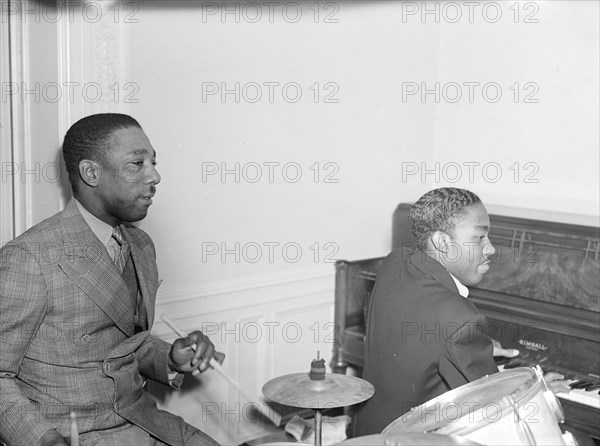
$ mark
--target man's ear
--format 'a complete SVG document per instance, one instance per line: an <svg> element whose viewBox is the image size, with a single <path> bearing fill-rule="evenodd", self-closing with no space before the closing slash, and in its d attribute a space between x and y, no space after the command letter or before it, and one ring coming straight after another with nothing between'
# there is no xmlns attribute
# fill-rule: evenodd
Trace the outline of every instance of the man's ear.
<svg viewBox="0 0 600 446"><path fill-rule="evenodd" d="M445 233L441 231L437 231L432 234L431 238L431 242L435 249L440 252L447 253L449 249L450 243L450 237Z"/></svg>
<svg viewBox="0 0 600 446"><path fill-rule="evenodd" d="M98 184L102 174L102 167L98 162L90 160L82 160L79 164L79 172L82 179L84 183L91 187L96 187Z"/></svg>

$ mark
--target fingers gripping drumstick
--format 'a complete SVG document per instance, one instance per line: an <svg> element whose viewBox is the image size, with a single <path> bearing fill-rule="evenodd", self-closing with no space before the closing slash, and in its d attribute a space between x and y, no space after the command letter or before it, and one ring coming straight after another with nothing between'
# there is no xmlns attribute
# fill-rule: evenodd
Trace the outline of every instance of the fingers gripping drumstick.
<svg viewBox="0 0 600 446"><path fill-rule="evenodd" d="M266 409L259 403L264 400L251 392L244 390L238 382L224 370L220 363L214 358L214 357L209 360L209 365L227 381L235 389L250 402L267 418L276 426L279 426L282 417L277 413ZM184 331L173 321L166 314L161 314L161 318L179 337L186 337L189 335ZM195 370L193 374L197 375L200 370ZM192 349L196 350L196 344L192 345Z"/></svg>

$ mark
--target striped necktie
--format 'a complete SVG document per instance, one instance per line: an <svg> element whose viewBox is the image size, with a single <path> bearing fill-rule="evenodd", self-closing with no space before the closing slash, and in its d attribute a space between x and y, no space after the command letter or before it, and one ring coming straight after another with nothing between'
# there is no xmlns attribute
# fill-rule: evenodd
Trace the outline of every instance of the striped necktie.
<svg viewBox="0 0 600 446"><path fill-rule="evenodd" d="M115 252L113 260L118 269L120 273L122 273L127 262L127 259L129 255L129 246L124 238L119 225L113 229L112 237L116 241L116 245L114 246Z"/></svg>

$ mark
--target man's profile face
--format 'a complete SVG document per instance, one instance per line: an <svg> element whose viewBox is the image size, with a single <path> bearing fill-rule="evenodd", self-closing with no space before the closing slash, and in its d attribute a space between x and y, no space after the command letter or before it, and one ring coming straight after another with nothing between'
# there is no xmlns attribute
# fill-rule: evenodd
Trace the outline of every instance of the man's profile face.
<svg viewBox="0 0 600 446"><path fill-rule="evenodd" d="M110 147L102 164L102 174L95 192L97 204L98 217L109 224L114 225L124 222L133 222L141 220L146 216L156 190L155 186L159 183L161 178L155 166L156 162L156 154L149 140L142 129L134 126L114 131L109 139Z"/></svg>
<svg viewBox="0 0 600 446"><path fill-rule="evenodd" d="M490 226L489 216L484 206L479 202L478 204L467 207L464 214L455 222L454 232L450 235L451 241L443 262L446 269L462 283L466 285L474 285L480 282L485 274L489 269L489 257L495 253L495 249L492 245L488 237Z"/></svg>

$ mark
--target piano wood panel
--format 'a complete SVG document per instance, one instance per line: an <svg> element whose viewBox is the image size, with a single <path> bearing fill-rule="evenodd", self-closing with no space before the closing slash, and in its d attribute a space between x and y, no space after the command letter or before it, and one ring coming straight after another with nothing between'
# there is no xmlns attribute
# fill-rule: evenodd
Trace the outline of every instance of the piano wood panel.
<svg viewBox="0 0 600 446"><path fill-rule="evenodd" d="M336 262L335 309L335 324L333 357L331 363L332 371L344 374L348 365L361 368L364 360L364 329L368 302L382 258L350 262L343 260Z"/></svg>

